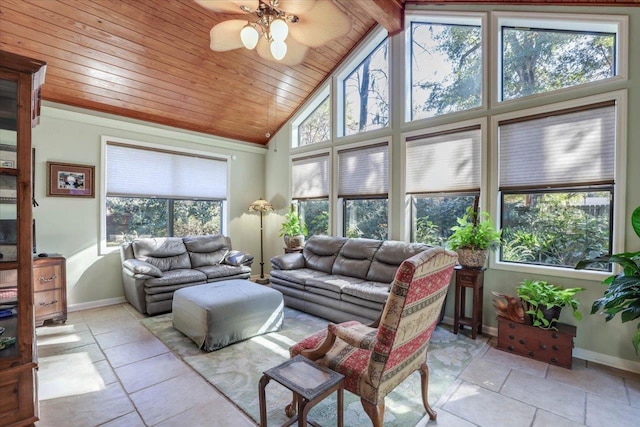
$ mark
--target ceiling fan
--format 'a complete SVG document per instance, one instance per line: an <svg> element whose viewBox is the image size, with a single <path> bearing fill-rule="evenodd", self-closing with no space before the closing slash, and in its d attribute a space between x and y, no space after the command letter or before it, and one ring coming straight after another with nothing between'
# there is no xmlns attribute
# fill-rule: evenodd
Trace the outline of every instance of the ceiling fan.
<svg viewBox="0 0 640 427"><path fill-rule="evenodd" d="M215 12L226 13L246 13L246 18L228 20L215 25L210 32L210 48L214 51L227 51L243 47L251 50L255 48L260 57L292 66L302 62L309 48L319 47L336 38L346 35L351 30L351 20L330 0L195 0L198 4Z"/></svg>

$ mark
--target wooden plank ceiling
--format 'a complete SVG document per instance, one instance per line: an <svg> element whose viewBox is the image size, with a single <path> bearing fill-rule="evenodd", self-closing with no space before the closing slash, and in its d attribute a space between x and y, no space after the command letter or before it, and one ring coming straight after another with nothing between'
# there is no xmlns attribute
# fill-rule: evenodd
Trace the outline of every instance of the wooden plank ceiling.
<svg viewBox="0 0 640 427"><path fill-rule="evenodd" d="M378 22L392 34L402 31L404 4L451 3L474 3L467 0L430 1L420 0L332 0L352 21L352 29L348 35L319 48L311 49L302 63L291 67L261 59L256 52L241 49L225 52L214 52L209 49L209 30L217 23L242 16L215 13L190 0L1 0L0 5L0 49L46 61L47 72L42 95L46 100L257 144L267 144L266 132L273 135L355 46ZM639 0L567 0L563 1L527 0L514 3L548 4L552 3L624 5L637 4ZM485 0L476 0L480 3L510 3Z"/></svg>

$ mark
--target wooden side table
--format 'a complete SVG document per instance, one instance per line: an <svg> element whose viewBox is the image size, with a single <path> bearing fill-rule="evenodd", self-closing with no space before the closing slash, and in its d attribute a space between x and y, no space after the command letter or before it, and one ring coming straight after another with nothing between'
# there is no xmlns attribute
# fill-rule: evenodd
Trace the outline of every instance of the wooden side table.
<svg viewBox="0 0 640 427"><path fill-rule="evenodd" d="M466 326L471 326L471 338L476 339L476 334L482 334L483 288L483 281L485 268L477 269L466 268L459 265L455 267L456 274L455 285L454 327L453 332L457 335L459 328ZM473 300L471 317L465 317L466 300L465 295L467 287L473 290Z"/></svg>
<svg viewBox="0 0 640 427"><path fill-rule="evenodd" d="M311 420L307 420L307 415L311 408L335 391L337 391L337 427L343 427L343 396L344 392L343 385L344 376L323 366L319 365L300 355L298 355L281 364L264 372L259 382L260 427L267 427L265 388L268 383L272 379L284 386L293 392L297 402L297 415L283 425L283 427L292 425L297 421L299 427L306 426L307 422L312 425L318 425ZM287 412L291 408L287 407Z"/></svg>

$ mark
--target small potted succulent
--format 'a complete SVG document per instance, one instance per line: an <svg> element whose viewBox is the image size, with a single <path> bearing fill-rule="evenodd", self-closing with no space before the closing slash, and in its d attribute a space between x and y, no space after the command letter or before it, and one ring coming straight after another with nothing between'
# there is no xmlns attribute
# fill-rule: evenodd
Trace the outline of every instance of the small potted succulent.
<svg viewBox="0 0 640 427"><path fill-rule="evenodd" d="M572 309L573 316L578 320L582 320L582 314L578 309L579 301L575 298L575 294L583 290L583 288L564 288L554 285L542 280L527 280L522 281L517 290L518 295L523 302L525 313L529 315L532 325L543 329L555 329L562 307L568 307Z"/></svg>
<svg viewBox="0 0 640 427"><path fill-rule="evenodd" d="M501 231L496 230L487 212L478 212L470 206L462 218L457 218L457 225L450 228L453 232L448 239L448 243L451 249L456 251L459 257L458 261L461 266L469 268L482 268L486 261L490 250L495 249L501 245Z"/></svg>
<svg viewBox="0 0 640 427"><path fill-rule="evenodd" d="M284 238L285 246L290 249L300 248L304 245L305 237L308 231L306 226L301 219L293 204L291 204L289 211L285 216L285 220L281 225L280 233L279 235Z"/></svg>

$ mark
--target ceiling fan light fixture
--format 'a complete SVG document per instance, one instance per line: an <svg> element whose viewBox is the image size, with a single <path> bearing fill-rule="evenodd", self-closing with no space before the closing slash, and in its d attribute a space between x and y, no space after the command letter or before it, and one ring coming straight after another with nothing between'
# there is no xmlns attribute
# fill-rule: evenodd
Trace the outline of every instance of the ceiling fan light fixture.
<svg viewBox="0 0 640 427"><path fill-rule="evenodd" d="M242 29L240 35L243 44L245 48L251 50L255 48L258 42L259 38L259 33L252 24L248 23Z"/></svg>
<svg viewBox="0 0 640 427"><path fill-rule="evenodd" d="M279 41L284 42L288 35L289 31L288 25L286 24L285 20L281 18L277 18L272 21L269 27L271 36L274 41Z"/></svg>
<svg viewBox="0 0 640 427"><path fill-rule="evenodd" d="M287 46L285 42L283 41L279 41L275 40L271 42L270 47L271 53L276 60L282 60L285 56L287 52Z"/></svg>

